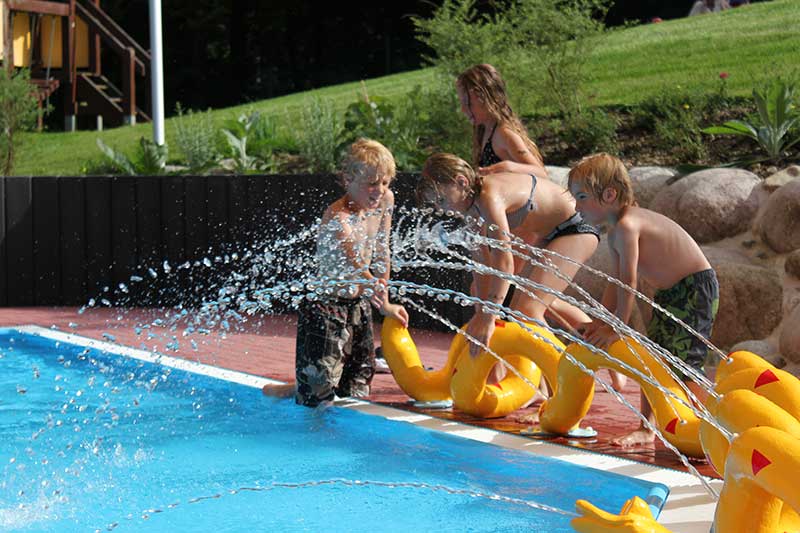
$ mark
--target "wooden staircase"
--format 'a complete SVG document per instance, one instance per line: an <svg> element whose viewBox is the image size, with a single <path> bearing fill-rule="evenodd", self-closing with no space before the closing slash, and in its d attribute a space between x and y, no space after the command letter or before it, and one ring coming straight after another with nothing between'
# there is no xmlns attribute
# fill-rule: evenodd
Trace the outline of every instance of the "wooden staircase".
<svg viewBox="0 0 800 533"><path fill-rule="evenodd" d="M103 125L111 127L119 126L125 123L124 117L128 115L128 111L123 108L125 101L123 91L116 86L105 75L86 72L78 72L76 88L77 98L77 115L82 116L103 116ZM136 105L135 110L136 122L149 122L152 118L144 111Z"/></svg>
<svg viewBox="0 0 800 533"><path fill-rule="evenodd" d="M88 25L91 34L95 36L95 41L100 41L111 49L121 60L122 66L121 87L116 86L102 71L99 51L100 42L94 43L97 51L91 59L92 67L87 71L75 71L75 99L77 115L93 115L101 117L104 125L114 126L150 121L150 116L136 102L136 81L137 75L145 79L150 73L151 55L129 35L99 6L99 2L88 0L75 0L75 15ZM147 107L149 107L149 85L147 91Z"/></svg>
<svg viewBox="0 0 800 533"><path fill-rule="evenodd" d="M75 129L78 116L97 116L97 125L112 126L150 121L150 85L147 81L151 68L151 55L117 24L100 6L101 0L0 0L2 16L2 47L4 68L29 67L40 105L58 90L64 104L65 130ZM102 69L101 50L111 50L120 61L113 61L119 70ZM14 50L21 42L18 37L27 33L26 43L15 56ZM146 83L138 92L145 97L143 102L137 102L137 81Z"/></svg>

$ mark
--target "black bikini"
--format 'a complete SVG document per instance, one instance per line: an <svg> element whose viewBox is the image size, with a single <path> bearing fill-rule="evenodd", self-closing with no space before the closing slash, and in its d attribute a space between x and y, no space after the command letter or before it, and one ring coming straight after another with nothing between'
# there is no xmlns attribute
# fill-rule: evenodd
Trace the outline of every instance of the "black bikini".
<svg viewBox="0 0 800 533"><path fill-rule="evenodd" d="M496 122L482 150L479 161L479 167L486 167L500 162L503 160L494 152L492 144L492 138L497 127L497 123Z"/></svg>

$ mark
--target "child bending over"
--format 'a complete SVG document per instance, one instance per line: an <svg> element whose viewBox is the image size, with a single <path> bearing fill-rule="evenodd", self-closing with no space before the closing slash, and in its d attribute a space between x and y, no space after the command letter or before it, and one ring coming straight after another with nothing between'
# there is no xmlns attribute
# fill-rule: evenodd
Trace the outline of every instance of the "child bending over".
<svg viewBox="0 0 800 533"><path fill-rule="evenodd" d="M621 160L607 154L596 154L581 161L569 174L569 189L576 200L576 208L589 224L606 224L614 267L612 275L630 287L636 288L640 277L656 289L654 301L706 338L710 337L719 299L719 288L716 275L699 246L681 226L661 214L636 206L630 179ZM708 350L702 341L666 315L654 309L653 317L646 330L649 338L700 372ZM610 283L603 294L602 304L619 319L628 324L635 303L633 293ZM604 350L619 337L607 323L595 319L584 329L584 339ZM612 441L616 445L631 446L653 442L656 436L643 423L636 431ZM683 374L683 379L691 392L702 401L706 395L698 385ZM653 411L642 393L642 413L651 420Z"/></svg>

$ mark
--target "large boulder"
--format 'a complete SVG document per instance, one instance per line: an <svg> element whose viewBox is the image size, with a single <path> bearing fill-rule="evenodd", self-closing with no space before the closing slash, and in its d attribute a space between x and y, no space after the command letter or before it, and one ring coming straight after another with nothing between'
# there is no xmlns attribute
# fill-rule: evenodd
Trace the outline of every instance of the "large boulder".
<svg viewBox="0 0 800 533"><path fill-rule="evenodd" d="M744 252L734 248L717 246L713 244L707 245L701 245L701 249L711 265L715 269L719 266L726 263L743 264L751 265L756 263Z"/></svg>
<svg viewBox="0 0 800 533"><path fill-rule="evenodd" d="M779 340L780 353L791 363L800 364L800 305L796 305L784 321L781 328L781 332Z"/></svg>
<svg viewBox="0 0 800 533"><path fill-rule="evenodd" d="M670 179L677 175L677 171L671 168L650 166L632 167L629 172L634 192L635 198L639 206L647 208L660 190L667 186Z"/></svg>
<svg viewBox="0 0 800 533"><path fill-rule="evenodd" d="M755 221L753 225L753 233L759 236L770 248L779 253L785 253L800 249L800 180L794 180L781 187L769 196Z"/></svg>
<svg viewBox="0 0 800 533"><path fill-rule="evenodd" d="M759 340L751 340L739 342L730 348L730 352L741 351L747 351L759 355L770 363L779 368L783 368L787 363L785 359L769 341L765 339Z"/></svg>
<svg viewBox="0 0 800 533"><path fill-rule="evenodd" d="M553 182L567 188L568 179L568 175L571 169L567 167L553 166L549 166L549 165L545 167L548 173L548 179Z"/></svg>
<svg viewBox="0 0 800 533"><path fill-rule="evenodd" d="M787 184L800 178L800 166L792 165L770 176L764 180L762 187L768 191L773 192L777 189Z"/></svg>
<svg viewBox="0 0 800 533"><path fill-rule="evenodd" d="M742 341L768 337L781 322L783 300L782 296L783 290L780 276L772 269L754 265L723 263L715 267L720 285L720 307L715 322L711 340L715 345L726 348Z"/></svg>
<svg viewBox="0 0 800 533"><path fill-rule="evenodd" d="M800 278L800 250L796 250L787 255L784 266L785 272L791 276L796 278Z"/></svg>
<svg viewBox="0 0 800 533"><path fill-rule="evenodd" d="M701 243L713 242L736 235L748 229L758 209L759 195L753 191L762 181L755 174L741 169L708 169L688 175L658 192L649 208L671 218L681 225L694 239Z"/></svg>

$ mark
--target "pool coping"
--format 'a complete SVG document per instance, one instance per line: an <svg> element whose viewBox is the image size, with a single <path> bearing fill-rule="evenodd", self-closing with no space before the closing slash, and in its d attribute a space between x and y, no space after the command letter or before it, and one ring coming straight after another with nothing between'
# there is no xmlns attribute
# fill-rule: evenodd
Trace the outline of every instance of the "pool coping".
<svg viewBox="0 0 800 533"><path fill-rule="evenodd" d="M682 533L707 533L711 529L716 503L696 477L684 472L591 451L511 434L419 413L413 413L396 408L360 399L337 399L335 405L395 421L405 422L429 429L506 448L529 452L571 463L667 486L670 490L659 516L659 524ZM127 357L257 388L267 384L279 384L281 381L118 344L110 339L105 341L35 325L22 325L3 328ZM721 489L722 480L705 478L718 493ZM664 498L656 489L647 500ZM658 501L647 501L654 505Z"/></svg>

